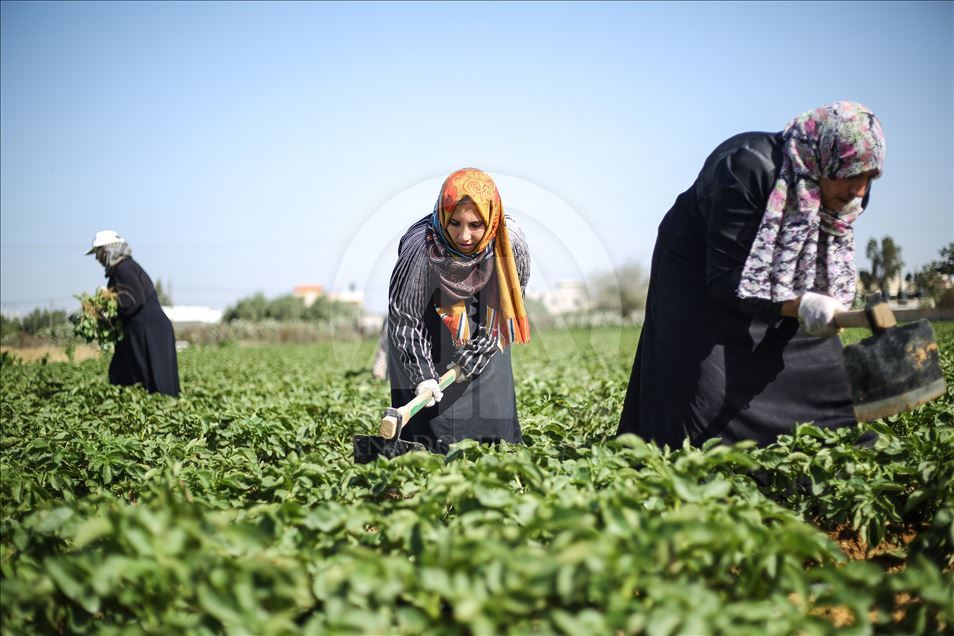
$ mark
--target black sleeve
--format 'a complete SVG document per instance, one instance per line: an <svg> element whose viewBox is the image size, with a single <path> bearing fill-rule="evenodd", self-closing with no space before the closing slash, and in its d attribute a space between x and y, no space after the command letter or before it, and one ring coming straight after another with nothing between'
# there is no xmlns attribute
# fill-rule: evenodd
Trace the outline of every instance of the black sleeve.
<svg viewBox="0 0 954 636"><path fill-rule="evenodd" d="M119 314L122 319L127 319L136 314L145 302L146 298L144 286L135 266L127 263L119 263L110 278L108 287L117 293L119 302Z"/></svg>
<svg viewBox="0 0 954 636"><path fill-rule="evenodd" d="M772 159L748 148L741 148L719 159L706 189L708 197L699 200L707 222L706 241L706 279L708 291L713 297L743 313L770 322L778 320L781 303L755 298L739 299L738 292L741 275L763 216L768 197L774 184L776 171Z"/></svg>

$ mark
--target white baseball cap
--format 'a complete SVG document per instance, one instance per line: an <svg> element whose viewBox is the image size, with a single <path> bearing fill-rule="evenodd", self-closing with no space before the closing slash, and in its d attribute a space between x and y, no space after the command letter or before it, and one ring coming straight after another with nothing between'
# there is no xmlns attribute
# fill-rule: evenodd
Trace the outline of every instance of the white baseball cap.
<svg viewBox="0 0 954 636"><path fill-rule="evenodd" d="M112 230L103 230L96 233L92 242L92 247L84 254L88 255L93 254L99 246L100 247L115 243L125 243L126 241L116 232Z"/></svg>

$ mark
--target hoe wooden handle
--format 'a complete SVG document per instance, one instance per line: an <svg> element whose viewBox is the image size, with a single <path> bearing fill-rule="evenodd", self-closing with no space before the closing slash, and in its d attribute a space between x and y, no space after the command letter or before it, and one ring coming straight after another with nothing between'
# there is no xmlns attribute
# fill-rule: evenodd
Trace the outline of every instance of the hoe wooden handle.
<svg viewBox="0 0 954 636"><path fill-rule="evenodd" d="M877 305L872 309L875 325L878 329L885 329L895 326L898 321L907 322L925 319L931 321L954 321L954 308L900 309L893 311L885 305ZM862 327L866 328L870 326L867 319L865 310L840 312L835 315L835 322L840 327Z"/></svg>
<svg viewBox="0 0 954 636"><path fill-rule="evenodd" d="M835 314L835 321L838 327L866 327L873 326L878 329L881 330L896 326L897 322L893 313L887 304L882 303L874 306L869 310L864 310L840 312ZM868 313L870 313L871 321L869 324Z"/></svg>
<svg viewBox="0 0 954 636"><path fill-rule="evenodd" d="M386 439L393 439L398 433L398 427L406 425L410 418L417 414L433 397L432 392L428 390L417 396L407 404L396 409L398 415L394 415L392 410L382 418L378 435ZM442 391L457 380L457 367L455 366L440 377L439 382L439 387Z"/></svg>

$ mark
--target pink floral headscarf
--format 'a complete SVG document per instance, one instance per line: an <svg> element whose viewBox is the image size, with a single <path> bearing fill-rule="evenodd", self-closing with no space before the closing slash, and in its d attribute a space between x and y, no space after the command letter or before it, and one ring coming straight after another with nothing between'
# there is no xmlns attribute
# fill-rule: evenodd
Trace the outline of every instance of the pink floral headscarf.
<svg viewBox="0 0 954 636"><path fill-rule="evenodd" d="M824 209L821 203L820 178L844 179L873 170L880 176L885 156L885 142L880 122L869 109L858 103L841 101L802 114L790 122L783 131L783 164L767 203L763 218L743 270L737 294L741 298L758 298L778 302L796 298L809 291L830 295L848 307L854 298L856 273L852 224L862 211L861 200L856 199L838 213Z"/></svg>

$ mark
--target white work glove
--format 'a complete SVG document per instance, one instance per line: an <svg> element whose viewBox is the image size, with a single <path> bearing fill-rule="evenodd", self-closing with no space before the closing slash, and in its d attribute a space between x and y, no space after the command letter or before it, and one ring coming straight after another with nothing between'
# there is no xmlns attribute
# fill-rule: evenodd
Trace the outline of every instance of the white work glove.
<svg viewBox="0 0 954 636"><path fill-rule="evenodd" d="M434 406L436 403L441 401L443 394L436 379L429 379L418 384L415 390L415 394L419 396L424 392L429 390L432 393L433 397L425 406L427 408Z"/></svg>
<svg viewBox="0 0 954 636"><path fill-rule="evenodd" d="M822 337L836 335L839 329L835 322L835 313L847 310L842 304L832 297L807 291L801 298L798 311L798 317L808 335Z"/></svg>

